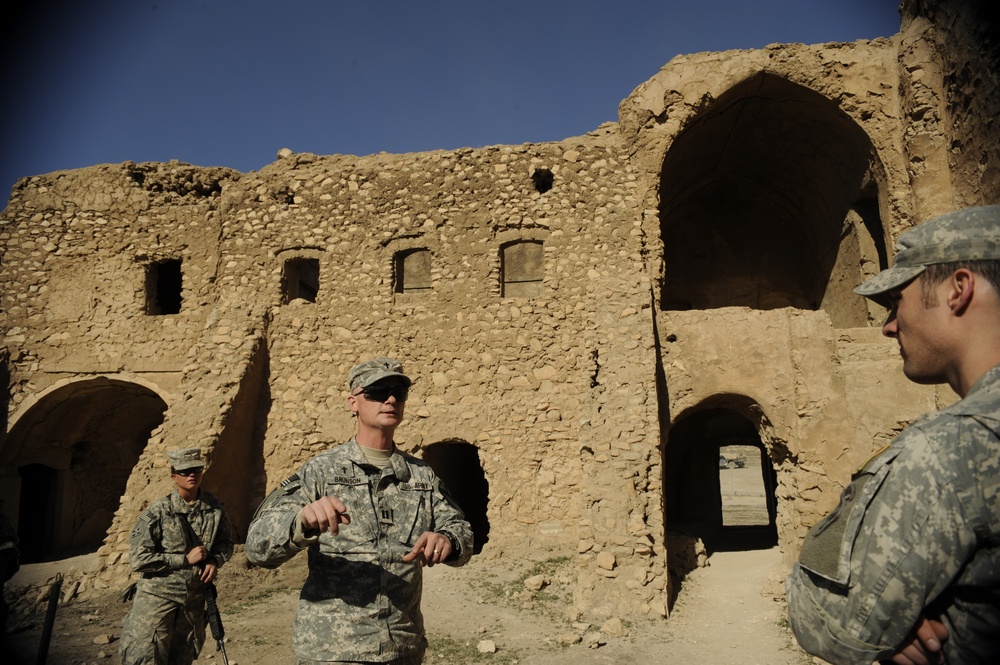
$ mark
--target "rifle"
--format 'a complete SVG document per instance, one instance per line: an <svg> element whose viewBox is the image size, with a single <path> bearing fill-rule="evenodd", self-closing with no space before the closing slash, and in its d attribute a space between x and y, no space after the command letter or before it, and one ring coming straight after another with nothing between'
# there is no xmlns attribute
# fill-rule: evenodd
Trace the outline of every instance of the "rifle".
<svg viewBox="0 0 1000 665"><path fill-rule="evenodd" d="M213 637L216 641L218 651L222 653L224 665L229 665L228 657L225 649L224 638L225 633L217 603L217 590L213 581L206 584L206 617ZM186 543L189 550L197 543L201 543L187 519L185 515L177 513L177 517L181 523ZM198 567L203 570L203 565Z"/></svg>
<svg viewBox="0 0 1000 665"><path fill-rule="evenodd" d="M217 590L213 582L207 585L206 604L206 611L208 623L213 637L216 641L217 647L217 651L221 652L224 665L229 665L228 657L226 651L224 640L225 634L224 628L216 601L217 597Z"/></svg>
<svg viewBox="0 0 1000 665"><path fill-rule="evenodd" d="M36 665L44 665L46 661L56 612L58 606L59 596L63 579L63 574L57 574L49 593L46 615L41 636L38 654L37 653Z"/></svg>

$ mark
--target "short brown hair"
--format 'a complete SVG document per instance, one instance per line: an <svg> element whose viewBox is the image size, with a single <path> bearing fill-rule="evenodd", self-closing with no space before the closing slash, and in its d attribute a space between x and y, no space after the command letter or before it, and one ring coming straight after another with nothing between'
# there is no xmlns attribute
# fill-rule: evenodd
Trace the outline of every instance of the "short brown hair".
<svg viewBox="0 0 1000 665"><path fill-rule="evenodd" d="M921 290L925 306L933 306L933 290L957 270L966 269L984 278L1000 296L1000 260L984 260L966 261L932 264L927 266L926 270L921 274L922 280Z"/></svg>

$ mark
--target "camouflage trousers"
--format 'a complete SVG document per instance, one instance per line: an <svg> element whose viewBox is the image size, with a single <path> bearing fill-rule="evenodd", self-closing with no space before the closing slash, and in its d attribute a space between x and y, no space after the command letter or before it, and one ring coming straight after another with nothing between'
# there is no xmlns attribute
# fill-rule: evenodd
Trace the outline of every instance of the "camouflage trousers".
<svg viewBox="0 0 1000 665"><path fill-rule="evenodd" d="M296 659L296 665L420 665L423 661L423 652L422 652L383 663L374 664L368 661L321 661L307 660L299 658Z"/></svg>
<svg viewBox="0 0 1000 665"><path fill-rule="evenodd" d="M190 665L197 657L205 640L205 598L200 594L188 598L183 604L140 591L135 596L132 608L124 621L120 652L123 665Z"/></svg>

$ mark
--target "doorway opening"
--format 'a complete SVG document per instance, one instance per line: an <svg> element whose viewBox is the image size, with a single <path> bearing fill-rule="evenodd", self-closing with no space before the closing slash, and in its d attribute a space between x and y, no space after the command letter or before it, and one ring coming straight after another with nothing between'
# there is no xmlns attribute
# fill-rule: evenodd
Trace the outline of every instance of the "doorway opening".
<svg viewBox="0 0 1000 665"><path fill-rule="evenodd" d="M765 447L752 421L735 408L703 408L680 418L669 431L664 454L664 482L667 531L700 539L709 553L725 550L769 549L777 544L776 511L776 475Z"/></svg>
<svg viewBox="0 0 1000 665"><path fill-rule="evenodd" d="M456 439L437 442L426 447L423 452L423 459L430 465L464 513L472 528L474 539L473 554L480 554L489 538L490 525L487 512L489 500L489 485L479 458L479 451L477 447L465 441Z"/></svg>

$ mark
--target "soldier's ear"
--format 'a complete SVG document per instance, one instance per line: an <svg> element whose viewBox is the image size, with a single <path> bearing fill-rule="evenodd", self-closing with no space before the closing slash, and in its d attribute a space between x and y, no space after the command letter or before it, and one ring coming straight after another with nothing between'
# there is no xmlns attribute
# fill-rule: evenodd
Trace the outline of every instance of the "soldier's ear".
<svg viewBox="0 0 1000 665"><path fill-rule="evenodd" d="M948 283L949 287L947 295L947 303L952 312L958 315L962 314L973 299L976 280L976 274L966 268L961 268L954 271L949 279Z"/></svg>

